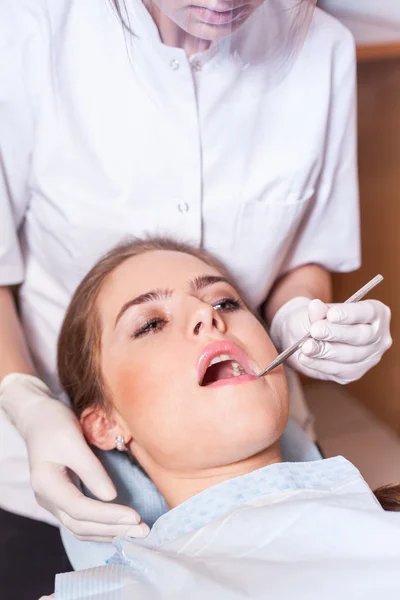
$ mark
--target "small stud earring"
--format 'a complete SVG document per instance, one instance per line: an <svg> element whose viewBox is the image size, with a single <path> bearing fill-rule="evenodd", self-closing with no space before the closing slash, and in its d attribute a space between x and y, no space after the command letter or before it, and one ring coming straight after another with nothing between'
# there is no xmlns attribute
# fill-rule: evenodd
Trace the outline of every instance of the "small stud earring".
<svg viewBox="0 0 400 600"><path fill-rule="evenodd" d="M120 435L117 435L115 438L115 442L116 448L118 451L123 452L127 450L124 437Z"/></svg>

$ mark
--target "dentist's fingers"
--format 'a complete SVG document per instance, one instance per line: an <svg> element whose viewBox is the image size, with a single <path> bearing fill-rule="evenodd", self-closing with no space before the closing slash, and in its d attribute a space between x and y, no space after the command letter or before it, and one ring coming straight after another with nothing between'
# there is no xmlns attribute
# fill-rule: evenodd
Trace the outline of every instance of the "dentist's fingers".
<svg viewBox="0 0 400 600"><path fill-rule="evenodd" d="M54 515L63 522L66 515L75 522L80 521L87 524L88 528L92 529L90 523L101 523L114 526L116 531L115 535L119 535L121 529L119 525L130 526L137 525L140 521L140 517L137 512L128 507L115 504L106 503L88 498L76 487L69 477L66 468L54 463L41 463L41 472L36 475L41 483L34 488L40 492L40 487L45 486L47 493L47 502L52 506Z"/></svg>
<svg viewBox="0 0 400 600"><path fill-rule="evenodd" d="M342 325L333 324L326 320L322 321L319 321L313 324L310 329L310 333L315 340L334 342L356 346L366 346L374 343L378 341L380 337L380 333L378 329L368 324ZM311 353L306 351L306 354L311 355Z"/></svg>
<svg viewBox="0 0 400 600"><path fill-rule="evenodd" d="M355 346L339 343L334 343L309 339L303 346L300 353L310 358L322 360L329 360L343 364L356 364L365 360L374 353L373 345L361 346ZM376 352L380 352L380 348L377 344Z"/></svg>
<svg viewBox="0 0 400 600"><path fill-rule="evenodd" d="M296 297L287 302L277 312L271 323L271 337L280 350L286 349L310 331L311 337L301 349L288 359L287 364L302 373L313 378L347 383L358 379L379 362L384 353L389 349L392 343L390 332L390 309L381 302L374 300L367 300L356 303L347 303L328 305L319 300L310 301L307 297Z"/></svg>
<svg viewBox="0 0 400 600"><path fill-rule="evenodd" d="M71 487L71 481L70 472L78 476L97 498L106 501L111 501L116 497L117 493L113 483L100 462L90 449L79 432L72 451L68 452L68 448L63 447L63 438L59 435L59 455L54 462L41 460L31 465L31 484L39 503L56 516L57 510L61 505L67 514L66 505L69 499L74 502L77 498L73 491L78 491L76 486ZM71 511L75 507L71 505ZM73 452L77 453L75 457Z"/></svg>
<svg viewBox="0 0 400 600"><path fill-rule="evenodd" d="M338 323L350 325L365 323L373 323L376 319L380 318L390 317L390 309L379 301L373 300L368 300L355 303L345 303L332 305L327 314L328 321L332 323Z"/></svg>
<svg viewBox="0 0 400 600"><path fill-rule="evenodd" d="M130 508L121 505L110 503L106 503L86 497L71 483L69 489L65 488L65 498L59 505L60 513L66 514L72 521L76 522L80 521L89 524L90 522L101 523L117 527L122 524L131 526L136 525L140 522L140 518L137 512Z"/></svg>
<svg viewBox="0 0 400 600"><path fill-rule="evenodd" d="M336 378L339 372L343 370L343 365L336 365L334 376L331 374L325 372L325 367L330 361L318 359L313 359L309 358L301 353L298 353L298 356L296 358L297 365L297 369L303 374L312 379L325 380L336 381L343 384L343 381Z"/></svg>
<svg viewBox="0 0 400 600"><path fill-rule="evenodd" d="M73 534L74 536L83 541L111 542L116 536L121 537L144 538L149 534L150 530L147 524L141 522L137 525L133 526L126 524L117 525L92 522L83 522L73 519L67 515L61 515L61 520L65 528Z"/></svg>
<svg viewBox="0 0 400 600"><path fill-rule="evenodd" d="M379 363L383 353L379 352L369 356L366 360L356 363L341 363L333 361L315 358L311 358L301 353L298 357L298 361L302 368L303 373L311 377L318 379L334 381L343 384L359 379L363 375L372 367Z"/></svg>
<svg viewBox="0 0 400 600"><path fill-rule="evenodd" d="M79 478L88 489L98 498L105 501L110 501L115 499L117 494L116 489L112 481L101 462L94 454L86 443L82 440L82 445L71 461L67 464Z"/></svg>

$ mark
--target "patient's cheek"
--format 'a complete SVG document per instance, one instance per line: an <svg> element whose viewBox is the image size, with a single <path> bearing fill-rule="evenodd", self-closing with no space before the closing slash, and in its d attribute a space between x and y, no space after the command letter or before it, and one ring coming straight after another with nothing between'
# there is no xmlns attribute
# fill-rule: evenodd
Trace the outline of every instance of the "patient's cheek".
<svg viewBox="0 0 400 600"><path fill-rule="evenodd" d="M134 360L129 360L113 365L113 369L109 369L109 376L107 381L111 394L113 404L127 423L134 422L135 424L142 423L147 419L151 417L151 413L158 409L155 405L159 396L160 377L143 361Z"/></svg>
<svg viewBox="0 0 400 600"><path fill-rule="evenodd" d="M131 365L133 364L129 361L125 363L109 364L107 366L105 377L107 385L111 393L113 403L123 416L125 411L132 408L135 405L136 399L140 398L141 386L141 378L140 371Z"/></svg>
<svg viewBox="0 0 400 600"><path fill-rule="evenodd" d="M265 329L258 321L252 330L252 335L248 338L253 340L249 347L254 353L254 357L257 358L258 362L261 362L267 366L268 362L272 361L278 354L278 353L271 339Z"/></svg>

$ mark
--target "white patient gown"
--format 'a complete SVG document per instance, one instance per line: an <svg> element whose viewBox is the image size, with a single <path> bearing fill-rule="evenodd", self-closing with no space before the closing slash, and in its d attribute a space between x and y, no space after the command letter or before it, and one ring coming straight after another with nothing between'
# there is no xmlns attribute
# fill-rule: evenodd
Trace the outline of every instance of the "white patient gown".
<svg viewBox="0 0 400 600"><path fill-rule="evenodd" d="M343 599L398 600L400 596L400 513L390 513L383 511L357 469L343 457L307 463L285 463L272 465L215 486L195 496L164 515L156 522L149 536L144 541L118 537L115 541L117 552L106 566L56 576L56 600L80 600L85 598L100 600L225 600L270 599L339 600Z"/></svg>

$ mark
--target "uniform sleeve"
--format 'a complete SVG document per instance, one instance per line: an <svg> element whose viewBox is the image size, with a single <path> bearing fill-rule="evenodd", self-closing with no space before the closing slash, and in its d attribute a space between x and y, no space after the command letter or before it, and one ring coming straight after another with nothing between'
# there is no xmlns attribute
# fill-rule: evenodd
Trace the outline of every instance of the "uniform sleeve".
<svg viewBox="0 0 400 600"><path fill-rule="evenodd" d="M23 259L18 234L28 207L29 199L29 176L35 124L33 102L37 89L43 48L41 42L40 20L43 16L40 0L36 2L20 0L2 0L0 4L0 285L7 285L19 283L23 280L24 274Z"/></svg>
<svg viewBox="0 0 400 600"><path fill-rule="evenodd" d="M331 105L326 137L324 162L319 184L309 212L304 220L287 260L282 274L305 264L316 263L334 272L347 272L359 268L361 259L359 204L357 162L357 122L356 99L356 68L355 45L351 33L343 28L344 35L342 41L337 44L333 58Z"/></svg>

